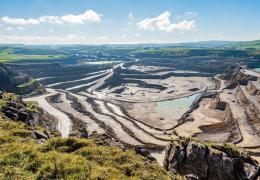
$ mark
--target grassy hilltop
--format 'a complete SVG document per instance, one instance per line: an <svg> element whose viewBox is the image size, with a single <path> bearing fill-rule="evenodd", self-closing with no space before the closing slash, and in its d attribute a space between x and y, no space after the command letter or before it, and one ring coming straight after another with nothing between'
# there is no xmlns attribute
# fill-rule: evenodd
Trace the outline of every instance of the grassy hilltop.
<svg viewBox="0 0 260 180"><path fill-rule="evenodd" d="M32 127L22 122L15 122L11 120L4 119L1 112L0 114L0 179L86 179L161 179L166 180L171 178L162 167L142 156L138 155L133 151L129 150L124 151L117 147L102 145L102 141L98 138L87 139L77 138L66 138L54 137L50 139L45 143L41 144L36 143L36 142L32 135ZM9 101L16 98L13 94L5 94L5 98L0 100L0 110ZM28 106L29 109L36 111L37 107ZM39 132L44 130L40 127L35 127Z"/></svg>

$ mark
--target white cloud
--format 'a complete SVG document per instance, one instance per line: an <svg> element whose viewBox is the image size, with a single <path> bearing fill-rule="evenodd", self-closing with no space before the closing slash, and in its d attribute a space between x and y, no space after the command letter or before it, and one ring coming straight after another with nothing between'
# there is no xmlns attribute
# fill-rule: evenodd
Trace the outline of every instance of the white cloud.
<svg viewBox="0 0 260 180"><path fill-rule="evenodd" d="M71 15L71 14L64 16L61 17L61 20L64 22L72 23L77 24L83 24L88 21L97 22L99 22L101 20L101 16L103 16L96 13L96 12L92 10L89 10L84 13L79 15Z"/></svg>
<svg viewBox="0 0 260 180"><path fill-rule="evenodd" d="M155 30L159 30L167 32L171 32L177 30L183 31L186 30L194 30L196 26L194 20L188 21L189 20L184 20L178 23L172 23L170 19L171 14L169 11L165 11L165 12L158 16L153 18L147 18L141 21L137 24L138 28L142 30L149 30L153 31Z"/></svg>
<svg viewBox="0 0 260 180"><path fill-rule="evenodd" d="M102 15L95 12L96 11L90 10L88 10L83 13L84 14L74 15L70 14L62 16L46 16L46 15L35 19L33 18L26 19L22 18L11 18L7 16L1 18L1 22L5 24L10 25L16 26L16 25L20 26L31 25L38 25L43 23L62 24L66 23L77 24L83 24L87 22L97 22L101 21L101 19Z"/></svg>
<svg viewBox="0 0 260 180"><path fill-rule="evenodd" d="M59 24L63 24L62 19L61 21L61 17L57 16L42 16L38 18L38 21L42 23L46 23Z"/></svg>
<svg viewBox="0 0 260 180"><path fill-rule="evenodd" d="M4 17L2 17L1 20L4 24L13 25L23 26L24 25L35 25L40 24L39 20L35 19L31 19L30 17L30 19L16 18L10 18L6 16Z"/></svg>

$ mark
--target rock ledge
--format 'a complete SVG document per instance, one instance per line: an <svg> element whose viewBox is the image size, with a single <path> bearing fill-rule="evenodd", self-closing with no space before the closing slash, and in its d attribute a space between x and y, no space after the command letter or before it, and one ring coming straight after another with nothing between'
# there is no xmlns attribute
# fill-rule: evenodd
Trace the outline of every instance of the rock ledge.
<svg viewBox="0 0 260 180"><path fill-rule="evenodd" d="M230 180L245 179L258 179L260 174L260 168L255 160L254 160L249 156L245 154L241 153L234 147L232 145L226 144L221 145L201 142L195 140L181 138L172 141L166 148L165 153L164 168L175 173L177 172L182 175L187 176L188 180L191 174L193 178L196 177L199 179Z"/></svg>

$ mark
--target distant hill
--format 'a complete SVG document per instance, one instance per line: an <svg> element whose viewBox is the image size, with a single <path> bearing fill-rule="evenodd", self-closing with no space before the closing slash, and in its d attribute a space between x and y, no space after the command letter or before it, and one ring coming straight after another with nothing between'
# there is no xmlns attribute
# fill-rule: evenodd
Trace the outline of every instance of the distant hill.
<svg viewBox="0 0 260 180"><path fill-rule="evenodd" d="M252 41L247 41L239 42L232 44L226 45L225 48L229 48L243 50L260 50L260 40L256 40Z"/></svg>
<svg viewBox="0 0 260 180"><path fill-rule="evenodd" d="M234 41L217 41L213 40L211 41L206 41L192 42L180 43L172 44L172 45L177 47L192 48L220 48L224 46L236 44L234 43L238 43Z"/></svg>
<svg viewBox="0 0 260 180"><path fill-rule="evenodd" d="M223 46L230 45L231 45L238 42L236 41L222 41L213 40L209 41L204 41L192 42L174 43L159 43L149 44L145 43L135 44L108 44L100 45L98 46L108 47L123 48L121 47L130 48L176 48L174 47L179 48L222 48Z"/></svg>

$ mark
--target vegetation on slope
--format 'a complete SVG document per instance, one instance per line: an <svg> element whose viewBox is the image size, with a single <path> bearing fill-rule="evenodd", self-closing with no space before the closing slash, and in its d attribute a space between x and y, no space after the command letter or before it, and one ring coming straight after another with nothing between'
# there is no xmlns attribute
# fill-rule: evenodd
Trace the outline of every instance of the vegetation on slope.
<svg viewBox="0 0 260 180"><path fill-rule="evenodd" d="M157 163L151 162L146 158L137 154L133 151L129 150L124 151L117 147L104 146L99 138L86 139L74 138L61 138L57 137L49 139L46 143L38 144L32 136L32 127L20 122L16 122L4 119L0 113L0 179L84 179L171 179L164 169L160 167ZM10 96L12 100L16 97L8 93L4 99L0 99L0 109L9 99ZM36 127L40 131L44 131L40 127Z"/></svg>
<svg viewBox="0 0 260 180"><path fill-rule="evenodd" d="M30 86L37 82L37 80L35 79L30 79L28 82L21 84L16 87L21 88L22 88Z"/></svg>
<svg viewBox="0 0 260 180"><path fill-rule="evenodd" d="M260 40L256 40L254 41L250 41L240 42L230 45L225 46L226 48L230 48L242 50L260 50Z"/></svg>
<svg viewBox="0 0 260 180"><path fill-rule="evenodd" d="M239 151L238 147L233 144L227 143L219 143L207 141L201 141L195 138L189 137L180 137L180 139L178 139L179 143L180 143L185 146L191 142L191 141L200 143L208 147L215 149L217 149L226 153L228 156L233 157L239 157L241 154L240 149Z"/></svg>

